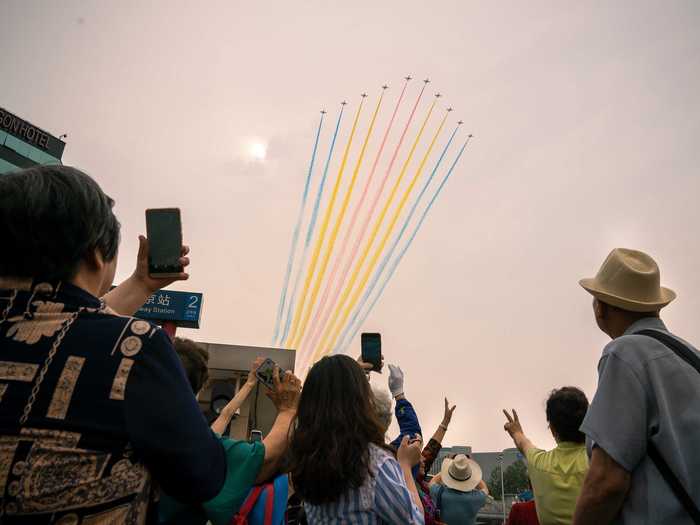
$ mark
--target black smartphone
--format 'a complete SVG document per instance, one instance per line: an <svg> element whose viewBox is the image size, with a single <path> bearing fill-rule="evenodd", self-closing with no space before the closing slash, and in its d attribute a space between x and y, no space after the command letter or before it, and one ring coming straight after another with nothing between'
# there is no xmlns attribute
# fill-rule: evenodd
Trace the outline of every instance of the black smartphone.
<svg viewBox="0 0 700 525"><path fill-rule="evenodd" d="M267 358L260 366L256 371L256 376L261 383L269 389L272 390L274 387L274 371L277 365L271 358Z"/></svg>
<svg viewBox="0 0 700 525"><path fill-rule="evenodd" d="M146 209L146 224L149 247L149 275L156 277L176 277L184 270L180 262L182 247L182 231L180 210L176 208Z"/></svg>
<svg viewBox="0 0 700 525"><path fill-rule="evenodd" d="M379 333L361 333L361 356L363 361L373 365L372 371L380 372L382 367L381 342L381 337Z"/></svg>
<svg viewBox="0 0 700 525"><path fill-rule="evenodd" d="M262 440L262 432L259 430L251 430L250 442L261 442Z"/></svg>

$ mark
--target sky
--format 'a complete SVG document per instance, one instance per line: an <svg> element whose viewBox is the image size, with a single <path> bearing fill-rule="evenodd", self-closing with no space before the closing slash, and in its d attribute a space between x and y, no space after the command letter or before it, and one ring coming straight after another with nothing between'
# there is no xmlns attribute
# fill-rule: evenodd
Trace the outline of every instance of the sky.
<svg viewBox="0 0 700 525"><path fill-rule="evenodd" d="M405 370L405 393L415 406L427 436L441 423L444 395L458 405L445 442L490 452L513 446L503 428L502 408L517 408L526 433L541 447L553 447L543 408L550 389L573 384L593 396L597 382L596 366L607 337L596 329L589 296L577 284L580 278L594 275L611 248L620 246L645 250L659 262L663 283L677 291L679 299L662 312L669 327L685 339L700 343L699 223L700 47L700 4L694 1L548 2L399 1L309 2L115 2L3 0L0 6L0 105L54 134L68 133L64 162L89 172L114 199L123 231L117 282L133 271L139 233L145 233L145 208L180 206L185 239L192 249L191 279L172 288L205 293L202 329L181 334L207 342L265 346L270 344L293 231L320 109L328 111L320 148L327 148L330 125L343 99L354 112L363 91L374 105L384 83L390 84L378 125L385 121L406 75L431 78L430 93L441 92L440 108L451 106L474 138L362 331L381 331L385 358ZM250 147L258 142L266 147L266 159L254 160ZM412 80L407 97L414 97L420 84ZM359 355L359 337L351 345L350 354ZM358 127L367 130L369 110ZM376 133L368 151L377 151ZM346 127L337 140L344 145ZM384 383L386 374L371 381Z"/></svg>

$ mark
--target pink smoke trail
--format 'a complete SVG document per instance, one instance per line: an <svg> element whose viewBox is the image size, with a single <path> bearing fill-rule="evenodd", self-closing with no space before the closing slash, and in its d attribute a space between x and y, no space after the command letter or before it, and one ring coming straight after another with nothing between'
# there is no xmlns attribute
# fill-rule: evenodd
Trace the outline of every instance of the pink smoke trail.
<svg viewBox="0 0 700 525"><path fill-rule="evenodd" d="M379 201L392 170L400 149L427 85L427 81L423 86L417 98L394 151L379 188L374 197L351 252L342 271L341 277L336 284L331 300L326 311L320 316L322 308L319 308L312 322L316 329L311 331L314 335L309 339L311 348L315 348L323 328L327 322L334 305L337 301L350 269L359 249L360 244L366 233L369 223ZM369 186L369 180L364 189L362 197L354 212L349 230L344 242L340 256L336 260L331 277L324 292L324 299L330 289L330 284L333 280L336 271L342 259L353 229L354 224L359 215L359 211ZM406 89L410 77L407 77L406 82L383 139L380 149L374 162L370 176L372 178L389 132Z"/></svg>

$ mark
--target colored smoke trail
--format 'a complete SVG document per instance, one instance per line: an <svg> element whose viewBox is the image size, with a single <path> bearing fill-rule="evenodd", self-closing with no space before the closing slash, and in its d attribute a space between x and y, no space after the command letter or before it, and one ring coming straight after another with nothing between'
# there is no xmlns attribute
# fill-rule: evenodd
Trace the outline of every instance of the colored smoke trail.
<svg viewBox="0 0 700 525"><path fill-rule="evenodd" d="M344 111L346 103L343 102L339 113L326 160L322 176L317 193L310 222L308 226L302 257L296 273L294 284L288 307L283 333L280 338L279 343L286 339L290 328L292 312L296 299L297 291L301 276L306 265L309 249L313 236L318 215L320 204L324 190L325 184L337 137Z"/></svg>
<svg viewBox="0 0 700 525"><path fill-rule="evenodd" d="M416 212L421 201L442 163L449 149L453 142L461 123L456 126L441 153L431 173L424 183L409 212L404 220L401 228L395 237L390 247L386 252L379 266L375 272L369 285L365 290L360 301L355 309L349 322L345 327L340 338L341 343L344 340L350 327L355 323L359 313L366 304L369 297L375 288L387 265L390 260ZM333 351L337 350L339 344Z"/></svg>
<svg viewBox="0 0 700 525"><path fill-rule="evenodd" d="M371 236L356 265L349 283L345 288L340 299L340 305L335 308L335 314L336 318L355 281L381 226L382 222L402 180L436 104L435 100L431 105L422 123L391 191L387 201L375 223ZM426 79L422 88L414 104L408 120L405 125L382 182L382 190L387 181L418 106L429 81ZM347 261L340 281L344 283L348 273L353 264L360 244L364 236L381 194L378 191L358 236L351 255ZM302 359L300 370L304 370L310 363ZM316 351L308 357L314 359L317 355ZM338 300L334 299L331 304L332 307ZM325 327L325 323L319 327L319 331ZM343 289L341 284L338 290ZM316 347L315 343L311 351Z"/></svg>
<svg viewBox="0 0 700 525"><path fill-rule="evenodd" d="M339 189L342 178L359 119L364 103L364 97L358 107L350 134L345 149L330 200L327 206L319 235L315 245L310 264L305 281L304 286L300 300L295 310L292 333L287 339L284 346L290 349L289 342L296 340L296 336L299 326L301 316L310 284L313 277L319 256Z"/></svg>
<svg viewBox="0 0 700 525"><path fill-rule="evenodd" d="M404 177L406 172L431 116L437 103L437 98L431 105L416 136L402 167L398 177L393 186L388 198L375 222L374 227L362 253L355 265L349 281L345 287L329 323L326 328L321 339L321 343L315 350L313 360L319 355L321 349L326 350L324 344L329 334L336 322L358 278L363 265L369 253L381 227L384 219L396 195L399 186Z"/></svg>
<svg viewBox="0 0 700 525"><path fill-rule="evenodd" d="M288 289L290 277L299 236L302 221L310 186L320 135L325 114L325 111L322 111L315 139L311 158L306 179L300 207L292 238L288 262L277 313L274 333L271 344L274 344L278 337Z"/></svg>
<svg viewBox="0 0 700 525"><path fill-rule="evenodd" d="M334 264L325 287L316 313L312 319L309 331L299 347L303 349L307 347L306 343L310 342L309 346L314 347L320 334L320 327L326 323L347 274L347 269L351 265L354 254L350 257L349 263L345 266L346 270L342 278L336 283L335 277L344 258L360 212L363 207L372 181L397 114L404 97L410 77L406 77L406 81L400 94L376 155L359 201L356 205L348 227L347 232L338 255L335 260ZM365 229L386 183L388 176L385 176L378 191L371 208L367 215L368 219L365 222ZM325 309L330 291L335 283L335 291L331 302ZM364 233L362 231L355 246L358 245Z"/></svg>
<svg viewBox="0 0 700 525"><path fill-rule="evenodd" d="M327 348L325 352L327 355L334 346L341 330L348 318L352 310L356 305L360 295L364 289L375 266L391 235L402 210L406 203L412 190L423 170L431 152L434 147L438 137L444 126L449 113L448 111L443 118L440 125L436 131L426 152L411 182L405 191L400 202L382 239L379 246L376 250L361 280L345 310L340 321L336 326L330 339L328 345L321 344Z"/></svg>
<svg viewBox="0 0 700 525"><path fill-rule="evenodd" d="M292 347L296 348L304 334L326 270L335 245L336 240L345 216L364 157L384 96L386 90L383 90L377 102L372 118L353 171L349 186L345 194L340 211L331 234L327 248L324 256L309 300L296 338L292 343Z"/></svg>
<svg viewBox="0 0 700 525"><path fill-rule="evenodd" d="M352 325L352 321L348 326L341 342L338 346L335 351L341 352L346 350L348 344L352 341L382 295L388 283L394 274L399 264L411 245L437 198L442 190L471 139L473 135L469 135L452 164L447 173L436 190L422 214L417 224L408 239L407 242L391 265L388 272L381 285L378 292L366 310L352 329L352 335L346 339Z"/></svg>

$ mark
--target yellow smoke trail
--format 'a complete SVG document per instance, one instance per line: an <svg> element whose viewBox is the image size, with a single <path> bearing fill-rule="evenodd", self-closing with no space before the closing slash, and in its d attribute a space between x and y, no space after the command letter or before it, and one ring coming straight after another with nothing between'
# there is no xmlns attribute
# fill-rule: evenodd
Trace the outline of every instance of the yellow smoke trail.
<svg viewBox="0 0 700 525"><path fill-rule="evenodd" d="M300 300L295 310L292 332L286 340L283 346L290 349L289 342L294 340L299 324L301 312L303 308L310 283L313 276L330 218L339 189L345 167L356 129L364 102L364 96L361 102L357 109L353 124L336 179L332 194L326 209L321 229L312 254L312 259L308 270Z"/></svg>
<svg viewBox="0 0 700 525"><path fill-rule="evenodd" d="M382 91L373 114L372 118L353 172L349 186L347 190L338 216L336 221L312 291L310 300L306 303L306 309L301 322L301 328L296 332L296 336L292 341L292 349L296 347L303 337L308 324L309 318L318 295L319 290L342 223L352 194L368 143L372 133L375 123L384 95L384 91Z"/></svg>
<svg viewBox="0 0 700 525"><path fill-rule="evenodd" d="M395 182L380 214L377 218L370 236L358 260L355 265L349 281L343 291L338 304L335 309L329 323L323 333L320 345L315 349L311 363L316 360L321 350L325 351L331 349L326 349L324 345L332 328L337 320L342 308L347 300L359 275L361 269L377 236L385 216L389 209L397 192L399 186L404 177L418 144L421 139L428 122L437 103L437 98L431 105L405 160L397 179Z"/></svg>
<svg viewBox="0 0 700 525"><path fill-rule="evenodd" d="M443 128L447 118L448 114L446 113L439 127L433 137L429 147L424 156L410 184L407 188L394 214L386 232L372 258L359 285L356 289L342 316L340 323L338 323L325 352L324 355L331 351L335 344L342 328L352 310L355 306L368 281L371 274L394 228L402 210L409 197L411 192L424 168L426 163L439 135ZM319 348L323 348L322 344Z"/></svg>

